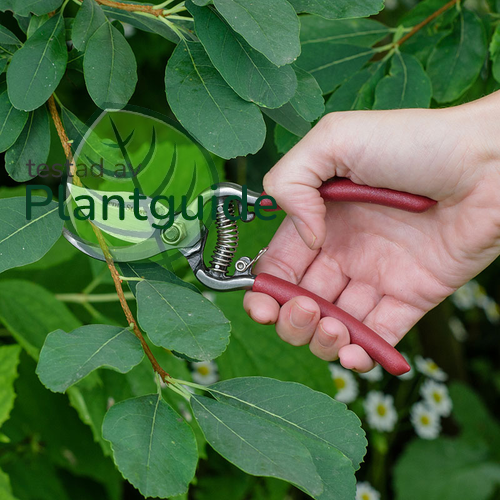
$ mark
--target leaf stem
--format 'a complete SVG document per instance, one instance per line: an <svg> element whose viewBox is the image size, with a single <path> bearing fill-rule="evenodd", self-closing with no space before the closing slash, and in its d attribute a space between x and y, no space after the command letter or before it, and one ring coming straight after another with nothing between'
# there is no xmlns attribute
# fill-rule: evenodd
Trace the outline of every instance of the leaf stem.
<svg viewBox="0 0 500 500"><path fill-rule="evenodd" d="M167 0L163 2L154 6L153 7L154 10L157 10L162 9L170 4L176 0Z"/></svg>
<svg viewBox="0 0 500 500"><path fill-rule="evenodd" d="M195 383L177 379L171 377L171 381L174 383L180 384L207 392L209 390L207 386L203 386Z"/></svg>
<svg viewBox="0 0 500 500"><path fill-rule="evenodd" d="M127 277L119 275L119 278L123 281L138 282L145 281L145 279L141 277Z"/></svg>

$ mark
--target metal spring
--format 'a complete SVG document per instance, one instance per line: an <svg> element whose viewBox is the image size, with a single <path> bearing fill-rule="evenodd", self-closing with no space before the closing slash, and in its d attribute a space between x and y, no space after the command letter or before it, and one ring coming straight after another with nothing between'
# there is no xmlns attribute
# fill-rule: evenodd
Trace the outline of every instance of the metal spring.
<svg viewBox="0 0 500 500"><path fill-rule="evenodd" d="M215 222L217 230L217 240L210 264L210 269L220 275L226 276L228 269L232 262L238 246L239 236L239 232L237 222L228 218L224 212L224 204L222 200L217 207L217 213ZM235 213L235 208L232 202L227 209L228 213L233 217Z"/></svg>

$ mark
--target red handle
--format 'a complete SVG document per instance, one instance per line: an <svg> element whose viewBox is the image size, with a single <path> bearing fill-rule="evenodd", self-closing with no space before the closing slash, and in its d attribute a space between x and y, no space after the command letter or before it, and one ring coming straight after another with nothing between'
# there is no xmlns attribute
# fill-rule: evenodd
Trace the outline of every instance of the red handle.
<svg viewBox="0 0 500 500"><path fill-rule="evenodd" d="M336 178L327 181L318 189L325 202L341 201L348 202L358 202L371 203L417 213L424 212L436 204L436 201L423 196L382 188L376 188L364 185L359 185L354 183L348 179L342 178ZM270 206L272 203L270 199L261 200L261 207ZM275 209L269 209L269 211L281 209L278 207Z"/></svg>
<svg viewBox="0 0 500 500"><path fill-rule="evenodd" d="M348 328L351 343L359 345L369 354L372 359L380 364L385 370L394 375L401 375L409 371L410 367L406 360L398 351L372 330L349 314L322 298L300 287L272 275L261 273L256 278L252 291L264 293L272 297L282 305L297 296L308 296L317 302L320 308L321 317L329 316L338 319Z"/></svg>

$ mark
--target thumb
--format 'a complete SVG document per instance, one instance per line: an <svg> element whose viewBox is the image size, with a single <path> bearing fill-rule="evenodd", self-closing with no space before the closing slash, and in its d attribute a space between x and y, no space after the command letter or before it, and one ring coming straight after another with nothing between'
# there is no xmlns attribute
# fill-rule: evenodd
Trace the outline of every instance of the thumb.
<svg viewBox="0 0 500 500"><path fill-rule="evenodd" d="M325 222L326 208L324 201L320 195L318 189L329 178L347 173L347 169L342 167L338 168L337 163L334 157L342 156L339 152L339 148L334 140L336 124L341 113L334 113L326 116L265 175L263 183L266 194L272 196L280 207L290 216L299 234L308 247L312 249L318 249L323 245L326 234L326 226Z"/></svg>

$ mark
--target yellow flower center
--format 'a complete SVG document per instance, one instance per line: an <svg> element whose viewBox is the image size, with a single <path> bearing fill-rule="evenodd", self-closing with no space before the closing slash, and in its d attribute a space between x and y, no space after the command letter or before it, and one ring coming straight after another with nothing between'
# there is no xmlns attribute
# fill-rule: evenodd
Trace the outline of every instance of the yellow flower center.
<svg viewBox="0 0 500 500"><path fill-rule="evenodd" d="M436 392L434 392L433 395L433 399L434 399L436 403L440 403L442 399L442 397L440 393Z"/></svg>
<svg viewBox="0 0 500 500"><path fill-rule="evenodd" d="M335 378L334 381L336 388L339 390L343 389L346 385L346 383L344 379L342 378Z"/></svg>
<svg viewBox="0 0 500 500"><path fill-rule="evenodd" d="M368 493L364 493L361 495L361 499L364 500L370 500L370 495Z"/></svg>
<svg viewBox="0 0 500 500"><path fill-rule="evenodd" d="M433 372L433 371L437 371L439 369L438 365L434 362L430 362L428 365L429 370Z"/></svg>
<svg viewBox="0 0 500 500"><path fill-rule="evenodd" d="M201 375L203 376L207 376L210 372L209 368L206 366L201 366L197 368L197 372Z"/></svg>
<svg viewBox="0 0 500 500"><path fill-rule="evenodd" d="M420 419L422 425L427 426L430 424L430 420L428 416L426 415L422 415Z"/></svg>
<svg viewBox="0 0 500 500"><path fill-rule="evenodd" d="M379 404L377 407L377 413L381 416L385 416L387 412L387 411L386 407L382 404Z"/></svg>

